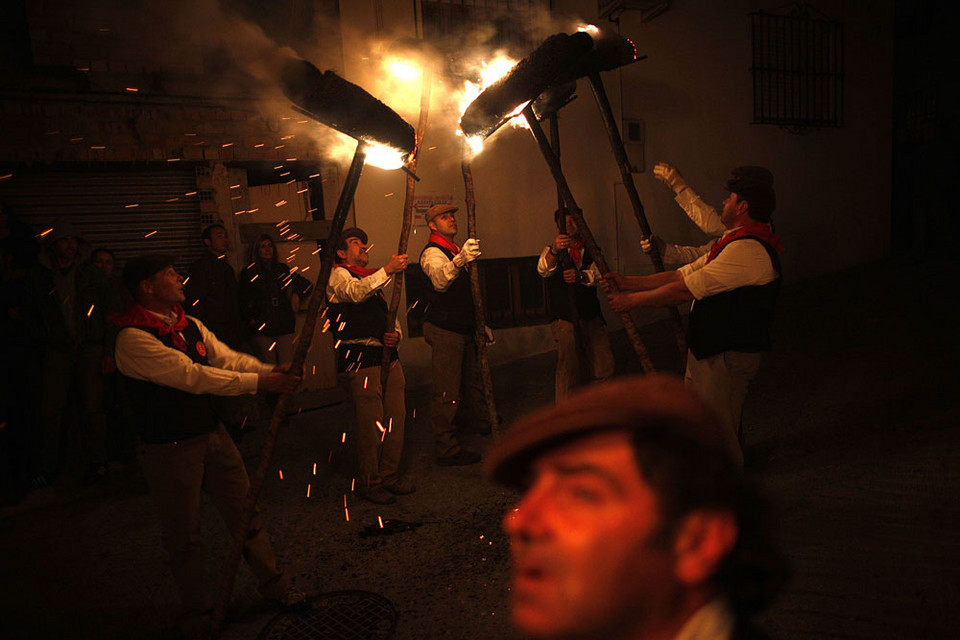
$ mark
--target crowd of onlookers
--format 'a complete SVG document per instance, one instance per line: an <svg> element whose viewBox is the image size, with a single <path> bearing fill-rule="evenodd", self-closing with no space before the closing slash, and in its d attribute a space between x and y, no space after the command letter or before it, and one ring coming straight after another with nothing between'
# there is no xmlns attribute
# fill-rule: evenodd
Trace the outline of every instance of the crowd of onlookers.
<svg viewBox="0 0 960 640"><path fill-rule="evenodd" d="M10 205L0 200L0 348L4 365L0 369L0 503L16 502L26 494L58 482L93 484L108 474L111 462L134 462L136 437L132 408L128 405L114 357L115 328L109 314L123 311L131 302L130 294L123 285L114 253L110 248L92 246L69 220L58 219L47 229L34 229L20 220ZM204 254L189 269L186 287L188 313L202 319L227 345L273 363L291 360L296 311L311 284L286 266L271 238L265 235L252 244L249 261L238 278L226 256L231 246L224 226L214 224L203 231ZM263 415L263 398L219 398L218 414L236 438L249 415Z"/></svg>

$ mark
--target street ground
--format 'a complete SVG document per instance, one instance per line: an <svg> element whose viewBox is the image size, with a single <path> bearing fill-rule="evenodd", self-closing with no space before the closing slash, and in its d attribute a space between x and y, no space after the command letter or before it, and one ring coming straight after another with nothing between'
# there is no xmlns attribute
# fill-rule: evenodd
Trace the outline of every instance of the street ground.
<svg viewBox="0 0 960 640"><path fill-rule="evenodd" d="M765 359L744 413L747 472L763 484L780 514L780 537L795 571L788 589L758 621L775 638L960 638L960 545L957 541L960 518L960 388L957 371L957 268L953 265L890 261L784 287L776 326L775 351ZM259 504L281 562L296 576L296 585L313 594L350 590L374 591L389 600L398 615L394 639L508 638L508 548L498 523L516 495L485 483L479 466L444 469L433 464L429 425L429 388L409 389L406 465L419 491L383 508L349 496L353 467L350 407L344 403L295 415L281 434ZM24 503L0 511L0 638L163 638L174 636L176 594L164 561L156 518L137 466L120 465L102 482L89 488L63 484L30 495ZM552 400L553 352L493 369L498 408L507 426L525 412ZM239 571L225 639L255 639L275 614L259 599L250 573ZM666 370L681 370L668 325L654 325L642 331L655 363ZM213 586L229 538L211 504L202 512ZM619 374L637 371L637 361L622 332L613 335ZM263 426L246 432L239 446L251 471L257 465ZM364 531L378 532L378 518L409 523L407 530L365 537ZM466 432L465 444L485 451L492 439Z"/></svg>

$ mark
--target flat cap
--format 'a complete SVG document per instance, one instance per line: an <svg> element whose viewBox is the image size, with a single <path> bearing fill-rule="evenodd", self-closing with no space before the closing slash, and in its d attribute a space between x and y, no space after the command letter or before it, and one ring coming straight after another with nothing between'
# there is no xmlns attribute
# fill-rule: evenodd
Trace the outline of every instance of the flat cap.
<svg viewBox="0 0 960 640"><path fill-rule="evenodd" d="M355 227L345 229L341 232L339 250L347 250L347 240L351 238L359 238L363 244L367 244L368 240L368 235L364 230Z"/></svg>
<svg viewBox="0 0 960 640"><path fill-rule="evenodd" d="M731 437L704 402L677 377L663 374L617 378L611 381L590 386L558 403L538 410L518 420L495 446L489 455L485 467L488 477L496 482L517 487L522 481L531 463L540 455L562 444L609 429L623 429L640 432L649 429L665 429L717 456L732 460Z"/></svg>
<svg viewBox="0 0 960 640"><path fill-rule="evenodd" d="M769 221L776 206L776 196L773 187L774 177L768 169L758 166L742 166L731 169L732 176L726 183L725 187L728 192L735 193L749 204L751 217L760 221Z"/></svg>
<svg viewBox="0 0 960 640"><path fill-rule="evenodd" d="M151 253L137 256L129 260L123 269L122 278L123 284L131 293L135 293L140 283L175 263L176 259L173 255L161 253Z"/></svg>
<svg viewBox="0 0 960 640"><path fill-rule="evenodd" d="M451 204L435 204L429 208L425 214L425 222L429 223L438 216L447 213L452 213L458 211L458 207Z"/></svg>

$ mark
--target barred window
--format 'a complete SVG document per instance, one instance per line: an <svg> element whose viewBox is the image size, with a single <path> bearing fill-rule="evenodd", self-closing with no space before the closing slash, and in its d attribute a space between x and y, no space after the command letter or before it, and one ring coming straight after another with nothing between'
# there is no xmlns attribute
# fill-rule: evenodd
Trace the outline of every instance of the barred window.
<svg viewBox="0 0 960 640"><path fill-rule="evenodd" d="M844 123L844 39L843 24L836 21L811 17L809 9L797 3L789 16L759 12L751 13L753 61L752 65L754 106L753 123L781 125L800 132L809 127L842 127Z"/></svg>

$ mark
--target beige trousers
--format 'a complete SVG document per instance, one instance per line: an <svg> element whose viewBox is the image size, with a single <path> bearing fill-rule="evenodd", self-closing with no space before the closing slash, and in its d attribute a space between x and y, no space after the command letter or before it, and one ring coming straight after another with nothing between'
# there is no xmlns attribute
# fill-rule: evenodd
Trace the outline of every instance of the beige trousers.
<svg viewBox="0 0 960 640"><path fill-rule="evenodd" d="M391 485L399 479L398 471L404 443L405 401L405 381L403 369L399 360L391 362L385 394L381 388L381 366L364 367L354 372L340 374L341 379L347 388L354 404L359 474L358 486L371 487L382 484Z"/></svg>
<svg viewBox="0 0 960 640"><path fill-rule="evenodd" d="M581 374L573 323L562 319L551 321L550 328L558 349L558 361L555 379L555 397L557 401L569 396ZM601 318L596 318L592 320L579 322L581 338L587 362L586 368L590 378L583 384L605 380L614 374L614 360L606 328Z"/></svg>
<svg viewBox="0 0 960 640"><path fill-rule="evenodd" d="M731 446L742 466L743 456L737 438L742 412L743 404L747 395L749 384L758 371L761 357L759 353L751 353L728 351L700 360L696 359L692 352L688 352L685 380L685 384L695 390L701 397L716 413L725 427Z"/></svg>

